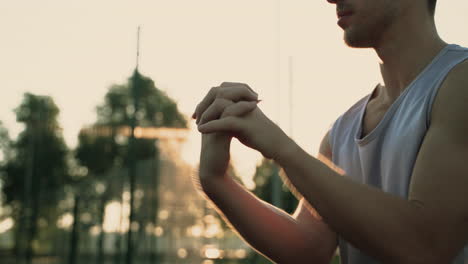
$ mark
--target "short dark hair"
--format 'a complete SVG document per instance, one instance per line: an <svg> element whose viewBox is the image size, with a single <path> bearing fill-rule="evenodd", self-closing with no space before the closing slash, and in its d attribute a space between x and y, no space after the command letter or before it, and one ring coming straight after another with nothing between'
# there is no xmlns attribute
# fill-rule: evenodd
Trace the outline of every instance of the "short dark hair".
<svg viewBox="0 0 468 264"><path fill-rule="evenodd" d="M431 15L434 15L435 13L436 6L437 0L428 0L428 4L429 10Z"/></svg>

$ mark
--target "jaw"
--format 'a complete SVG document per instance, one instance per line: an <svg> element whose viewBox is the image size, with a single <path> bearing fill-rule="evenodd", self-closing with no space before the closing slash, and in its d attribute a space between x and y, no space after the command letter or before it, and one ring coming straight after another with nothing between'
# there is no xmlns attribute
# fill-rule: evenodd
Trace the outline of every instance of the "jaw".
<svg viewBox="0 0 468 264"><path fill-rule="evenodd" d="M350 47L355 48L375 48L377 45L379 38L379 34L375 34L373 31L369 31L362 28L358 28L351 26L344 30L344 40L346 44Z"/></svg>
<svg viewBox="0 0 468 264"><path fill-rule="evenodd" d="M365 19L361 19L358 17L352 22L354 22L344 29L344 39L346 44L351 47L356 48L377 48L386 37L391 30L394 19L390 16L376 16L376 15L372 17L370 16Z"/></svg>

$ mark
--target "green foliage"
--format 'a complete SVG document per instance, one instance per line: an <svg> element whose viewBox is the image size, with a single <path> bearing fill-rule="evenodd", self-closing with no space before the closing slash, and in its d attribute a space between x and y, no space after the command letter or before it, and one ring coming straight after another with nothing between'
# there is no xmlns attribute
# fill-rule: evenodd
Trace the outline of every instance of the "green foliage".
<svg viewBox="0 0 468 264"><path fill-rule="evenodd" d="M20 133L16 141L12 142L11 147L13 154L4 167L4 182L3 191L5 195L7 204L17 203L21 205L24 195L25 189L25 185L24 181L29 169L32 177L32 186L36 189L43 189L48 191L42 194L41 198L45 205L54 206L59 199L63 191L62 187L66 182L68 177L67 172L67 156L68 150L62 137L60 128L57 119L59 110L51 98L47 96L39 96L26 93L21 104L15 111L17 116L17 120L25 125L25 129Z"/></svg>
<svg viewBox="0 0 468 264"><path fill-rule="evenodd" d="M138 172L136 168L136 163L142 164L144 160L157 160L159 154L156 145L156 138L129 138L128 134L122 133L132 127L152 127L187 128L187 122L184 116L178 111L176 103L163 92L157 89L153 81L149 78L141 75L136 71L126 84L118 84L111 86L104 98L104 102L97 108L97 122L89 129L83 129L78 138L79 142L74 154L79 164L87 169L87 174L82 181L78 181L75 187L76 197L80 198L82 206L78 208L82 214L93 215L93 220L88 223L81 223L81 228L86 229L97 223L102 226L105 206L110 200L121 200L124 184L130 174L135 181L137 189L142 192L143 197L150 197L156 189L155 174ZM131 206L131 212L135 212L135 220L145 227L148 221L155 221L157 202L153 202L152 211L148 211L147 204L143 205ZM101 233L98 240L97 253L97 263L101 262L103 251L102 241L104 241L105 234ZM101 193L89 191L98 189L98 185L104 188ZM71 247L76 249L76 244Z"/></svg>
<svg viewBox="0 0 468 264"><path fill-rule="evenodd" d="M78 145L75 151L75 155L80 165L87 168L92 177L101 182L106 182L105 173L115 166L128 166L131 159L142 160L154 158L157 152L154 139L134 138L134 148L131 156L129 156L129 140L119 132L121 128L129 128L134 121L139 127L160 127L187 128L187 122L184 116L178 111L176 103L156 87L153 80L140 74L136 71L126 84L116 84L111 86L104 97L104 102L97 109L97 121L92 127L96 129L92 132L83 130L78 136ZM139 109L135 114L136 120L132 119L135 109ZM118 194L108 194L113 197Z"/></svg>
<svg viewBox="0 0 468 264"><path fill-rule="evenodd" d="M135 122L141 127L160 127L183 128L187 128L187 122L184 116L178 111L176 103L156 87L153 80L140 74L136 71L126 84L118 84L111 86L104 98L104 103L97 107L97 122L94 127L106 128L110 133L99 135L93 135L84 133L80 133L79 138L79 144L76 150L76 156L80 163L88 168L90 172L97 173L101 173L107 170L117 162L123 161L125 166L129 163L128 150L128 140L122 139L122 135L117 135L117 129L124 127L129 127L133 122L132 118L135 108L138 109ZM135 146L134 158L137 160L142 160L154 157L156 151L154 143L155 139L136 138L134 142Z"/></svg>
<svg viewBox="0 0 468 264"><path fill-rule="evenodd" d="M32 243L42 248L48 243L42 243L50 235L60 213L57 205L63 198L65 194L64 187L69 182L68 167L68 149L62 137L62 131L57 120L59 110L51 98L47 96L42 96L26 93L20 106L15 109L17 121L24 124L24 129L14 141L5 140L5 136L1 136L8 146L8 154L2 166L2 191L6 205L11 209L11 215L15 222L15 248L28 256L32 256ZM42 222L42 227L38 229L38 222ZM37 239L42 237L41 243Z"/></svg>
<svg viewBox="0 0 468 264"><path fill-rule="evenodd" d="M11 147L11 141L8 134L8 130L4 127L1 121L0 122L0 166L8 159ZM0 168L0 174L1 172L1 167Z"/></svg>
<svg viewBox="0 0 468 264"><path fill-rule="evenodd" d="M271 160L263 159L261 163L257 166L255 174L253 179L256 187L253 192L261 199L271 204L273 200L272 190L273 180L273 176L277 174L279 169L277 165ZM282 209L289 213L293 213L297 206L298 202L295 196L291 193L287 187L283 185L281 200L282 198L283 207Z"/></svg>
<svg viewBox="0 0 468 264"><path fill-rule="evenodd" d="M102 174L111 167L115 159L119 153L119 149L117 144L113 138L104 136L86 134L88 133L79 133L79 144L75 150L75 154L76 158L80 161L83 166L87 167L90 172L94 174Z"/></svg>
<svg viewBox="0 0 468 264"><path fill-rule="evenodd" d="M100 105L97 109L98 119L98 124L111 125L121 125L125 126L130 124L132 115L135 108L133 100L134 95L138 100L138 111L137 116L139 126L146 127L150 126L155 127L187 128L187 121L177 108L177 104L162 91L156 88L153 80L140 74L136 71L133 76L129 79L127 84L121 85L113 85L105 96L104 104Z"/></svg>

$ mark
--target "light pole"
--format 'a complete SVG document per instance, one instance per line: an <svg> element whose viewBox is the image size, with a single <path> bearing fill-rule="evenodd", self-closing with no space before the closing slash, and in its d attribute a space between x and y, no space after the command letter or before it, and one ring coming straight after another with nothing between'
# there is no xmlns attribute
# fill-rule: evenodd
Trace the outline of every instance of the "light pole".
<svg viewBox="0 0 468 264"><path fill-rule="evenodd" d="M137 125L137 116L139 108L139 89L141 77L138 71L139 57L139 47L140 27L138 27L137 36L137 53L136 68L133 75L131 79L131 91L133 102L133 111L130 123L130 136L128 150L129 174L130 200L129 226L127 236L127 245L126 264L132 264L133 262L133 226L135 217L134 206L134 197L136 177L136 168L135 133L135 129Z"/></svg>

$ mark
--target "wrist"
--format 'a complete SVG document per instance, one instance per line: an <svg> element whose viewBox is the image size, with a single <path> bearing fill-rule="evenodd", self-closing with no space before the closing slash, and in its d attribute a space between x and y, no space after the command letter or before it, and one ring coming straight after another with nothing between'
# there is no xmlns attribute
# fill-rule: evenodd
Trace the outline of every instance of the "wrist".
<svg viewBox="0 0 468 264"><path fill-rule="evenodd" d="M202 190L207 196L211 198L214 195L221 190L222 190L222 186L224 186L229 179L230 178L225 176L221 177L217 176L219 177L200 177L200 186Z"/></svg>
<svg viewBox="0 0 468 264"><path fill-rule="evenodd" d="M279 165L283 167L290 162L290 160L295 158L302 150L294 141L286 135L285 136L282 140L281 140L275 144L277 150L275 154L272 159Z"/></svg>

